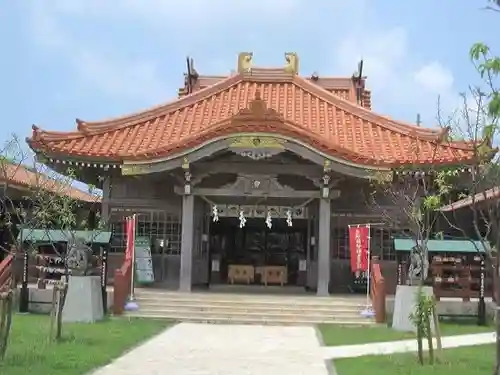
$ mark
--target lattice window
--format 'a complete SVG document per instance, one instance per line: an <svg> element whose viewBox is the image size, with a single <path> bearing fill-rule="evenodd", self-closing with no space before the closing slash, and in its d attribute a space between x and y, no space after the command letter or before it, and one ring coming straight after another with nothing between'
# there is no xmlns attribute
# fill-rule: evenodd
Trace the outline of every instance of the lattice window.
<svg viewBox="0 0 500 375"><path fill-rule="evenodd" d="M348 238L349 233L347 227L336 227L332 229L331 243L332 251L332 259L350 259L349 250L349 236Z"/></svg>
<svg viewBox="0 0 500 375"><path fill-rule="evenodd" d="M377 228L372 228L372 245L371 249L373 255L378 255L383 260L396 260L396 255L394 247L394 238L408 238L408 230L406 229Z"/></svg>
<svg viewBox="0 0 500 375"><path fill-rule="evenodd" d="M180 254L181 242L181 221L179 216L158 210L143 210L137 211L118 209L112 209L110 219L112 235L111 242L111 252L124 252L126 244L125 223L125 218L135 213L137 216L136 236L149 237L151 241L151 249L153 253L174 254Z"/></svg>
<svg viewBox="0 0 500 375"><path fill-rule="evenodd" d="M378 256L383 260L395 260L396 258L394 247L394 238L406 236L406 230L385 228L372 227L370 231L370 250L372 256ZM350 259L349 238L349 232L348 227L336 227L332 229L331 245L332 247L332 259Z"/></svg>
<svg viewBox="0 0 500 375"><path fill-rule="evenodd" d="M393 243L392 230L387 228L371 228L370 234L371 238L370 244L372 256L379 256L383 260L395 260L395 255Z"/></svg>

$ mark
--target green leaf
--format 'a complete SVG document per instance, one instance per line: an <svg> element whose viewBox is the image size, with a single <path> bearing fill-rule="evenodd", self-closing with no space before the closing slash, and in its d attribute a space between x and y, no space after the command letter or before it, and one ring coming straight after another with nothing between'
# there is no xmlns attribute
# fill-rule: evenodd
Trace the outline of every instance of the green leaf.
<svg viewBox="0 0 500 375"><path fill-rule="evenodd" d="M486 56L489 52L489 47L486 45L482 43L479 42L474 44L471 48L469 52L469 56L472 61L476 61L480 59L482 56Z"/></svg>

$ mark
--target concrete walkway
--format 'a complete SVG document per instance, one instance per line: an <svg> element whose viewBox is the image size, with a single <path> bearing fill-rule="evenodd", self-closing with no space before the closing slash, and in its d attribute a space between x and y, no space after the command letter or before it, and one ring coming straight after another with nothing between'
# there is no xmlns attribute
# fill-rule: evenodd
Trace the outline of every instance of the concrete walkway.
<svg viewBox="0 0 500 375"><path fill-rule="evenodd" d="M407 340L388 342L354 345L327 347L323 348L323 354L325 359L349 358L370 355L387 355L396 353L413 352L417 352L417 344L415 339ZM486 333L452 336L442 337L442 348L453 348L463 346L470 346L494 343L496 339L495 333ZM424 340L424 350L428 350L428 344ZM434 349L436 346L435 339L434 341Z"/></svg>
<svg viewBox="0 0 500 375"><path fill-rule="evenodd" d="M333 368L328 369L324 354L325 347L321 347L314 327L291 327L198 324L182 323L167 330L149 341L95 372L94 375L158 375L162 374L179 375L272 375L280 374L293 375L323 375L334 374Z"/></svg>
<svg viewBox="0 0 500 375"><path fill-rule="evenodd" d="M92 375L158 375L162 374L177 375L272 375L280 374L293 375L335 375L331 359L357 357L365 355L385 355L395 353L417 351L416 340L411 340L357 345L326 347L321 346L317 331L312 327L268 326L246 325L224 325L180 323L119 358L109 365L98 370ZM442 338L443 348L486 344L495 342L495 333L483 333L446 337Z"/></svg>

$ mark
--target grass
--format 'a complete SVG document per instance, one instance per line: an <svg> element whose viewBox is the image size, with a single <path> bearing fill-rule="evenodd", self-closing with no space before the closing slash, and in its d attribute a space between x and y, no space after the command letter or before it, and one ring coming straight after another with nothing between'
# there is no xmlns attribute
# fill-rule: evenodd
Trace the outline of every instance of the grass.
<svg viewBox="0 0 500 375"><path fill-rule="evenodd" d="M93 324L63 324L63 339L61 343L52 342L48 339L49 325L49 317L41 315L15 315L13 321L10 343L5 361L0 363L0 375L24 375L28 374L45 375L81 375L86 374L93 369L107 364L141 342L165 329L169 323L165 321L132 319L111 319Z"/></svg>
<svg viewBox="0 0 500 375"><path fill-rule="evenodd" d="M443 350L443 356L440 362L433 365L428 365L422 366L418 364L417 357L415 353L396 354L387 356L369 356L345 359L339 359L334 361L335 367L339 375L364 375L366 374L375 375L467 375L471 374L478 375L488 375L492 373L495 355L495 349L494 345L479 345L481 346L463 347Z"/></svg>
<svg viewBox="0 0 500 375"><path fill-rule="evenodd" d="M382 342L402 340L415 338L414 333L401 332L395 331L385 326L351 327L332 325L320 325L319 328L325 345L330 346L349 345L378 342ZM448 336L474 333L491 332L494 330L491 326L479 326L471 324L445 323L440 324L442 336Z"/></svg>

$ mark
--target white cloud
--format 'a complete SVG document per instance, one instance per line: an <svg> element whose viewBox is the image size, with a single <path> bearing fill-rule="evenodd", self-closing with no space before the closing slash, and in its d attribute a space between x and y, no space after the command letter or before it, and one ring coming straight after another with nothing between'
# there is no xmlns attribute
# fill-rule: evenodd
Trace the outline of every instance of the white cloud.
<svg viewBox="0 0 500 375"><path fill-rule="evenodd" d="M453 81L454 81L452 73L450 70L444 67L438 62L432 62L423 66L415 72L414 77L415 81L423 88L434 94L440 94L447 93L453 86Z"/></svg>
<svg viewBox="0 0 500 375"><path fill-rule="evenodd" d="M42 46L57 52L64 57L78 74L80 79L86 84L98 89L106 94L131 98L138 98L148 101L156 100L162 96L167 95L168 90L161 82L155 60L126 59L117 59L83 45L71 37L59 22L58 12L77 12L84 15L91 11L104 10L100 2L93 0L82 2L74 0L62 1L55 0L50 6L42 1L33 3L30 8L31 14L30 20L34 39Z"/></svg>
<svg viewBox="0 0 500 375"><path fill-rule="evenodd" d="M437 61L427 62L415 61L406 30L399 27L385 29L383 24L377 24L366 22L363 27L350 33L339 41L333 57L337 74L350 74L360 59L364 60L364 73L368 78L367 83L372 92L373 105L374 109L390 115L400 115L404 112L407 116L409 108L414 110L414 117L403 119L412 122L416 121L417 113L421 114L422 119L425 126L435 126L438 121L436 117L438 113L438 99L440 109L445 113L452 112L457 106L457 95L453 86L454 81L452 72Z"/></svg>

